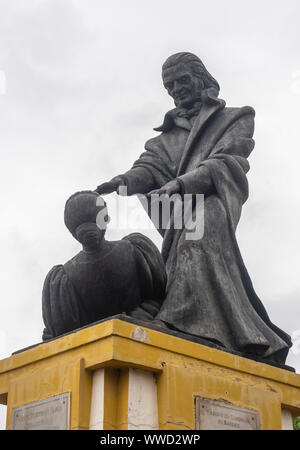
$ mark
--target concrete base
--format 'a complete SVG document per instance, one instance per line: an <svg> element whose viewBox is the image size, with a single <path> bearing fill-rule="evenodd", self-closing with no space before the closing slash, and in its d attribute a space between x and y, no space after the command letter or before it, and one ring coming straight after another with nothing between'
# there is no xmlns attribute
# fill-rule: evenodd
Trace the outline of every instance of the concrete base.
<svg viewBox="0 0 300 450"><path fill-rule="evenodd" d="M16 415L16 408L63 394L70 394L69 416L67 421L70 429L127 430L143 429L148 430L195 430L198 424L196 409L197 399L215 400L229 410L253 412L261 429L291 429L293 416L300 416L300 375L288 370L253 360L193 341L175 333L158 331L122 316L119 316L68 334L54 340L31 347L0 361L0 402L7 405L7 428L12 429L12 417ZM48 428L45 419L44 429Z"/></svg>

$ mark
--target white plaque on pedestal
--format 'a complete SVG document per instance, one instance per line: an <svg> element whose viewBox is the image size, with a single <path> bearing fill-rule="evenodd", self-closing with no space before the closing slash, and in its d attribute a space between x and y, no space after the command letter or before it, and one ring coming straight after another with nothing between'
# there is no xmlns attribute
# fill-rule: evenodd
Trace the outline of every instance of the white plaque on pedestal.
<svg viewBox="0 0 300 450"><path fill-rule="evenodd" d="M196 429L203 430L252 430L259 429L259 413L256 411L231 405L226 403L209 399L205 399L200 397L196 397Z"/></svg>
<svg viewBox="0 0 300 450"><path fill-rule="evenodd" d="M65 430L69 429L70 393L65 393L55 396L36 402L35 402L13 409L12 418L12 430Z"/></svg>

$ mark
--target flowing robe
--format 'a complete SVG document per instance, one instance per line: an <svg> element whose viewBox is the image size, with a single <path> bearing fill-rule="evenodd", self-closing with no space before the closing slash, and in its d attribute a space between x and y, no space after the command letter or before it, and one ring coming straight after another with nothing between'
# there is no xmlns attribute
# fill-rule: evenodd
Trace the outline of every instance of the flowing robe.
<svg viewBox="0 0 300 450"><path fill-rule="evenodd" d="M205 193L204 210L204 236L199 240L186 240L186 229L177 230L172 227L162 232L163 238L162 254L166 264L168 279L166 297L157 318L165 322L172 328L210 340L228 349L284 363L291 343L291 337L272 323L262 303L255 292L240 253L235 234L240 217L242 206L248 196L248 185L246 174L249 169L248 157L254 146L253 136L255 111L250 107L227 108L224 101L208 94L192 126L188 120L175 115L176 109L166 114L163 126L159 128L162 133L146 143L144 152L129 171L122 175L127 186L129 195L148 192L164 185L171 180L178 179L183 193L192 194Z"/></svg>
<svg viewBox="0 0 300 450"><path fill-rule="evenodd" d="M139 233L133 233L118 241L107 241L103 249L96 253L80 252L64 265L57 265L52 268L45 279L42 298L42 308L45 327L43 334L43 340L50 339L107 317L125 312L138 318L146 320L153 309L157 312L165 295L166 277L164 264L159 251L149 238Z"/></svg>

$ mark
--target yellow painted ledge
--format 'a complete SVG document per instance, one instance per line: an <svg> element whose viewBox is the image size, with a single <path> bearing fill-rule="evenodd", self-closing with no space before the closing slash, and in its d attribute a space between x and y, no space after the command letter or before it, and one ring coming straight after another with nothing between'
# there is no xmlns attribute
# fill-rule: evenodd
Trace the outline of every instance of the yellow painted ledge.
<svg viewBox="0 0 300 450"><path fill-rule="evenodd" d="M149 348L153 347L205 361L242 372L267 378L293 386L300 387L300 375L286 370L229 353L151 329L118 319L113 319L88 327L84 328L46 343L42 343L34 347L11 356L0 361L0 374L64 353L95 342L100 341L112 336L116 337L109 356L110 360L118 360L143 366L142 356L128 350L128 345L135 346L134 342L141 342ZM137 328L147 331L148 340L133 334ZM161 369L160 364L154 360L152 365L147 354L147 366L150 362L149 368ZM104 356L99 360L99 364L107 362ZM117 337L124 338L118 340Z"/></svg>

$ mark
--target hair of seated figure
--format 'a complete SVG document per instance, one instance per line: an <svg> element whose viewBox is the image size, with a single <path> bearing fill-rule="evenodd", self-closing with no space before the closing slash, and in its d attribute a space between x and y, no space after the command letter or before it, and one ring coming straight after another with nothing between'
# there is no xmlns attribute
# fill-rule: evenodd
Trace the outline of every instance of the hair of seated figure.
<svg viewBox="0 0 300 450"><path fill-rule="evenodd" d="M107 208L106 201L96 192L87 190L77 192L70 196L65 205L64 216L64 221L66 226L75 239L78 239L76 231L82 224L97 224L97 225L101 231L105 231L106 226L99 226L99 221L97 217L100 212L104 218L104 222L108 223Z"/></svg>

